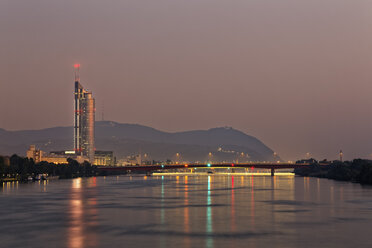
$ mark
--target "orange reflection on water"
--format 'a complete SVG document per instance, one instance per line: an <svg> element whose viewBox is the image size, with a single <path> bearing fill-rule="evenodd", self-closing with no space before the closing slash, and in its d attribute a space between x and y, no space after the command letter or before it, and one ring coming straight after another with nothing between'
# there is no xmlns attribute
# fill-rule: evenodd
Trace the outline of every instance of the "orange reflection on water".
<svg viewBox="0 0 372 248"><path fill-rule="evenodd" d="M234 176L232 176L231 179L231 217L230 215L231 223L231 231L236 231L237 228L236 227L235 210L235 200L234 183Z"/></svg>
<svg viewBox="0 0 372 248"><path fill-rule="evenodd" d="M254 200L255 202L254 193L254 177L252 174L251 179L251 203L250 201L251 205L251 225L253 230L254 230L255 224L255 204Z"/></svg>
<svg viewBox="0 0 372 248"><path fill-rule="evenodd" d="M73 248L79 248L83 247L83 212L81 192L81 178L78 178L73 180L72 181L71 197L69 202L70 224L68 230L68 247Z"/></svg>
<svg viewBox="0 0 372 248"><path fill-rule="evenodd" d="M184 181L185 185L184 198L184 206L185 204L184 213L184 231L185 233L189 233L190 231L189 214L189 209L188 204L189 206L188 188L188 176L185 176ZM190 237L186 236L185 239L185 245L186 247L190 247Z"/></svg>
<svg viewBox="0 0 372 248"><path fill-rule="evenodd" d="M88 198L84 197L84 192L88 189L82 186L82 178L72 179L72 184L70 193L69 210L69 217L68 238L68 248L96 247L97 243L96 233L93 232L94 228L91 228L98 225L97 220L97 201L95 197ZM95 189L96 185L96 181L95 178L88 180L87 187ZM94 189L93 191L88 192L95 193Z"/></svg>
<svg viewBox="0 0 372 248"><path fill-rule="evenodd" d="M189 177L185 176L185 185L184 202L185 207L184 210L184 229L187 234L190 230L189 229L189 210L188 203L189 205L188 192L188 178Z"/></svg>
<svg viewBox="0 0 372 248"><path fill-rule="evenodd" d="M276 189L277 187L277 176L274 176L272 177L273 181L273 188Z"/></svg>

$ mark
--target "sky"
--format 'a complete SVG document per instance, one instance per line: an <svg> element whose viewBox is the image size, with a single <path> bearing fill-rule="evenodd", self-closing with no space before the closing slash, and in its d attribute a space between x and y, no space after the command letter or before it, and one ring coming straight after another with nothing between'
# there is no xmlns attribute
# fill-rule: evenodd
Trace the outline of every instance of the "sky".
<svg viewBox="0 0 372 248"><path fill-rule="evenodd" d="M372 159L372 1L366 0L107 0L0 0L0 127L9 130L32 129L73 125L73 64L81 63L80 74L82 84L93 92L96 99L96 120L104 119L126 123L137 123L170 132L226 126L233 127L258 138L284 158L290 160L304 157L307 152L319 159L336 159L341 148L346 159L359 157Z"/></svg>

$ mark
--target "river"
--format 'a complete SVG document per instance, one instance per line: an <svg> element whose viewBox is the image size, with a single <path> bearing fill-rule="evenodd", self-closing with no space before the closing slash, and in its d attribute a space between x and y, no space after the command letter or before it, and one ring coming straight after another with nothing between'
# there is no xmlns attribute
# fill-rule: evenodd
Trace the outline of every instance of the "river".
<svg viewBox="0 0 372 248"><path fill-rule="evenodd" d="M118 176L45 181L26 184L14 183L4 183L0 191L0 247L64 247L71 248L94 247L149 247L153 248L170 247L184 248L199 247L215 248L222 247L354 247L372 247L372 188L350 183L323 179L286 176L204 175L173 175L160 176Z"/></svg>

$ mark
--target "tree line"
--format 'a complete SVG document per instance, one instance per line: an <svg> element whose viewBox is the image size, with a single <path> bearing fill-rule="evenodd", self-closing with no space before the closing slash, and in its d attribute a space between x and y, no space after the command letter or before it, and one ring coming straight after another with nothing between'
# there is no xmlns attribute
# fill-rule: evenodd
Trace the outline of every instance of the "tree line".
<svg viewBox="0 0 372 248"><path fill-rule="evenodd" d="M354 182L362 184L372 184L372 160L356 159L352 160L354 161L347 161L343 162L339 161L336 161L328 165L322 165L318 163L314 163L310 166L305 168L299 168L295 169L295 175L325 178L343 181L347 181Z"/></svg>
<svg viewBox="0 0 372 248"><path fill-rule="evenodd" d="M98 171L96 166L91 165L89 162L79 163L75 160L69 158L67 164L56 164L43 161L38 163L36 163L31 159L26 158L15 155L12 155L9 159L9 163L7 163L6 158L0 155L0 180L11 178L17 180L23 181L27 181L30 177L34 179L37 175L44 174L51 176L57 176L62 179L63 178L88 177L94 176L98 175Z"/></svg>

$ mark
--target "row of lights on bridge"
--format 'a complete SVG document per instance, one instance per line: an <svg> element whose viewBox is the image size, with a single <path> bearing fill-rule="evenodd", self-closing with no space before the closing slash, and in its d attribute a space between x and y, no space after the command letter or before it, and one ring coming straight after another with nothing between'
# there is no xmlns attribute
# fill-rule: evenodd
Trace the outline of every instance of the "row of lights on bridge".
<svg viewBox="0 0 372 248"><path fill-rule="evenodd" d="M211 167L212 165L213 164L209 163L208 162L207 167ZM187 164L185 164L184 167L187 168L190 166ZM163 164L160 166L163 168L166 166ZM232 162L231 167L234 167L234 165ZM254 167L251 167L251 169L254 169Z"/></svg>

